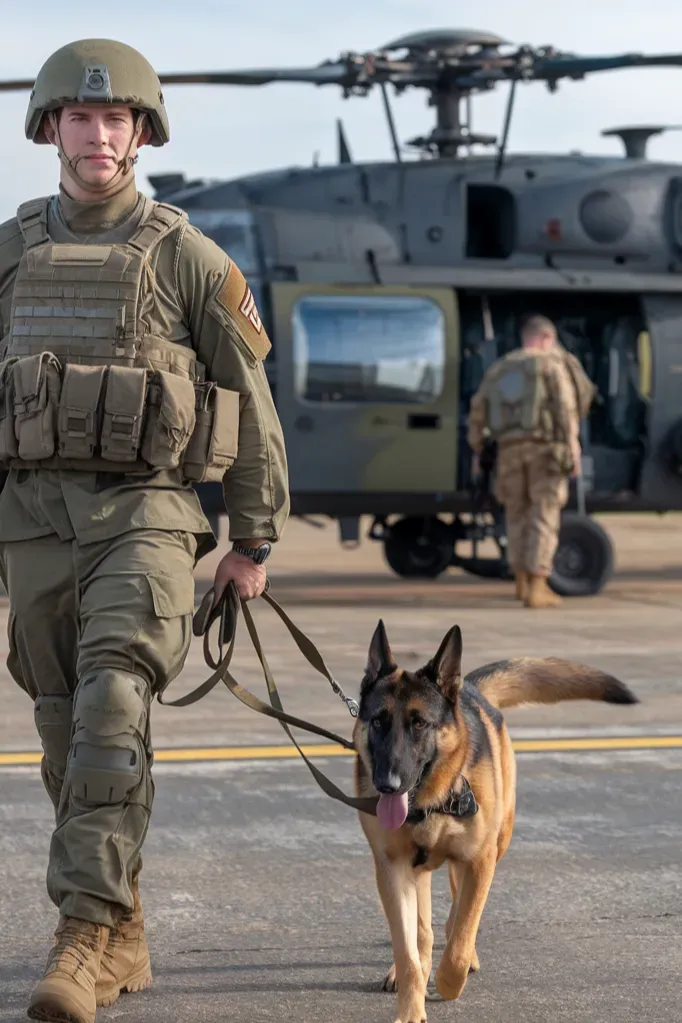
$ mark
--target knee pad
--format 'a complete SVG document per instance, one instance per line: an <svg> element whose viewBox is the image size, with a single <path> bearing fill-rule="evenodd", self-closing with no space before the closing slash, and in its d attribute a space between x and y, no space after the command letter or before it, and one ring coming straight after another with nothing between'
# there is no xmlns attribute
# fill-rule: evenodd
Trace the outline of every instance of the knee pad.
<svg viewBox="0 0 682 1023"><path fill-rule="evenodd" d="M36 727L40 737L44 753L44 767L43 776L50 795L58 800L59 794L66 772L70 746L73 711L73 695L59 695L57 696L39 696L34 703L34 715Z"/></svg>
<svg viewBox="0 0 682 1023"><path fill-rule="evenodd" d="M102 669L83 678L76 691L73 712L73 731L68 769L70 792L77 801L94 805L127 803L143 780L147 767L146 737L149 705L149 687L143 678L117 669Z"/></svg>

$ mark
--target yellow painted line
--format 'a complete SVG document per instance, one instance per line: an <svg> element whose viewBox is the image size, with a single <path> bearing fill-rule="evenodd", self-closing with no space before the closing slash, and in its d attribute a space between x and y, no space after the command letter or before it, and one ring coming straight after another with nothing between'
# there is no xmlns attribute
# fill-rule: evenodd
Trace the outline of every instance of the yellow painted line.
<svg viewBox="0 0 682 1023"><path fill-rule="evenodd" d="M624 750L658 748L682 748L682 735L664 735L662 736L634 736L581 738L513 740L512 744L516 752L544 752L579 751L583 750L592 751L617 749Z"/></svg>
<svg viewBox="0 0 682 1023"><path fill-rule="evenodd" d="M588 737L582 738L523 739L512 740L515 752L568 752L589 751L682 748L682 735L654 736ZM291 746L249 746L163 749L155 751L155 762L171 762L248 761L270 759L295 759L299 755L295 747ZM38 752L0 752L0 766L15 766L36 765L40 763L42 754ZM302 745L303 750L308 757L353 757L353 752L332 744Z"/></svg>

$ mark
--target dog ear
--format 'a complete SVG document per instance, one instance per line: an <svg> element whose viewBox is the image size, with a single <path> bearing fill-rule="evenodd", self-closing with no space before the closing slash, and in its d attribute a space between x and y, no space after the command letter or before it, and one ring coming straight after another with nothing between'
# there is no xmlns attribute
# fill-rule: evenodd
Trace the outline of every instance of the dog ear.
<svg viewBox="0 0 682 1023"><path fill-rule="evenodd" d="M390 674L397 669L397 665L391 652L383 620L379 620L377 627L374 633L370 644L366 669L363 681L363 690L370 686L380 678Z"/></svg>
<svg viewBox="0 0 682 1023"><path fill-rule="evenodd" d="M422 669L422 673L440 688L444 696L454 702L462 685L461 665L463 644L461 629L456 625L451 628L442 641L434 658Z"/></svg>

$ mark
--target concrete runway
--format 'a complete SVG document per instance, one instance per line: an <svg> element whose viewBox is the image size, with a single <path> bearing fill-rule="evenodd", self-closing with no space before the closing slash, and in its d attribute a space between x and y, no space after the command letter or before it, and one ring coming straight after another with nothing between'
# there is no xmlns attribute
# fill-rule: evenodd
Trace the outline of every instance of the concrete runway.
<svg viewBox="0 0 682 1023"><path fill-rule="evenodd" d="M464 629L465 669L508 655L566 656L602 667L627 681L643 701L633 708L578 703L510 711L506 716L519 751L518 819L511 849L499 867L479 932L480 974L471 976L459 1003L429 1005L429 1019L547 1023L666 1023L679 1015L682 913L682 747L682 739L682 519L630 516L608 521L618 548L618 574L606 592L593 600L568 601L560 611L527 612L512 601L510 587L453 574L434 583L408 584L389 575L374 544L342 552L331 528L318 530L293 522L272 566L273 593L318 645L348 695L355 695L376 618L383 616L398 659L412 669L428 658L454 620ZM276 723L255 715L222 690L196 706L183 710L154 706L157 797L146 850L142 889L155 975L154 988L99 1011L98 1020L129 1020L138 1023L241 1023L393 1020L394 997L378 990L392 956L375 887L371 859L354 812L324 797L301 762L285 756L285 737ZM31 705L5 671L0 649L0 893L0 1021L22 1021L28 994L43 966L57 915L43 888L51 817L40 780ZM349 735L352 722L342 703L306 665L267 607L253 608L287 708ZM265 692L243 628L233 666L238 678L261 695ZM605 735L629 748L575 749L541 753L538 741L581 738L595 746ZM197 642L171 695L186 691L208 674ZM442 926L448 911L445 874L434 877L435 948L442 949ZM350 758L336 755L316 762L350 792ZM208 586L215 557L197 569L197 592Z"/></svg>
<svg viewBox="0 0 682 1023"><path fill-rule="evenodd" d="M353 812L320 795L298 763L159 765L154 821L146 849L143 891L155 977L154 987L139 995L123 996L113 1008L99 1011L97 1019L152 1023L255 1023L296 1019L304 1023L392 1021L393 997L378 990L392 956L375 889L371 859ZM682 831L681 753L520 754L519 817L511 849L499 866L478 937L482 972L470 978L459 1002L428 1007L432 1022L463 1017L472 1023L502 1019L512 1023L667 1023L679 1016L682 955L680 904ZM4 920L0 941L0 1021L21 1021L28 992L42 970L55 915L42 886L50 821L38 779L14 771L2 776L0 854ZM441 948L447 903L444 873L433 879L437 950ZM335 778L347 779L337 760L321 763Z"/></svg>

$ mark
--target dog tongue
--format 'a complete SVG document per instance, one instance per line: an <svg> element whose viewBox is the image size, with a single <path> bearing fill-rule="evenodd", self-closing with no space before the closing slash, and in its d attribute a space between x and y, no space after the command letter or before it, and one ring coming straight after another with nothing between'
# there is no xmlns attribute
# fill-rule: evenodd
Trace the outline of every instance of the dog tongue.
<svg viewBox="0 0 682 1023"><path fill-rule="evenodd" d="M377 807L377 818L382 827L392 830L400 828L406 819L408 812L408 794L402 794L380 795Z"/></svg>

